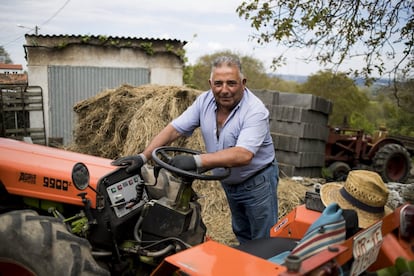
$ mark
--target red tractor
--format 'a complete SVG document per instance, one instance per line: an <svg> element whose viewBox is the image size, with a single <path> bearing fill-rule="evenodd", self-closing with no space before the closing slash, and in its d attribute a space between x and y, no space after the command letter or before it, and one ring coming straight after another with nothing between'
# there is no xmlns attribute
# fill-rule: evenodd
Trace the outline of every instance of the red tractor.
<svg viewBox="0 0 414 276"><path fill-rule="evenodd" d="M335 180L343 180L351 169L365 169L374 171L380 174L385 182L394 182L405 183L410 175L412 164L409 152L402 141L395 137L388 136L383 128L373 137L364 133L364 131L359 129L343 128L330 128L328 140L326 143L325 158L325 164L331 177Z"/></svg>

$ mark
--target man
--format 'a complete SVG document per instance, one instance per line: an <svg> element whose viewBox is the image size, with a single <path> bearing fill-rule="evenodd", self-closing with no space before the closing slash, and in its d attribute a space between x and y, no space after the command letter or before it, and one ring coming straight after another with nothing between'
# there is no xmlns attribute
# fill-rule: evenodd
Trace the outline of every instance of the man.
<svg viewBox="0 0 414 276"><path fill-rule="evenodd" d="M169 144L181 136L190 136L196 128L200 127L205 144L207 153L193 156L187 155L179 155L171 159L170 164L184 170L194 171L198 168L210 169L215 168L231 168L231 173L229 177L221 181L228 200L232 215L232 225L234 233L240 243L250 240L268 237L272 226L276 223L278 210L277 201L278 168L275 158L275 152L269 128L269 112L261 101L250 91L246 87L246 80L242 73L240 61L234 57L224 56L216 59L213 64L209 81L211 89L201 94L190 107L170 123L157 135L153 139L142 153L136 156L128 156L114 161L113 165L128 165L128 170L138 170L150 158L152 151L158 147ZM213 169L213 173L218 173L218 169Z"/></svg>

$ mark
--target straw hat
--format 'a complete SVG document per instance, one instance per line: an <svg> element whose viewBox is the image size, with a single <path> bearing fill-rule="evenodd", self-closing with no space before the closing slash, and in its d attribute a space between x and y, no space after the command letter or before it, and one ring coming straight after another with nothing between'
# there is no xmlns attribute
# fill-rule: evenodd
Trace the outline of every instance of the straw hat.
<svg viewBox="0 0 414 276"><path fill-rule="evenodd" d="M342 184L333 182L322 185L320 192L322 202L326 206L333 202L337 202L342 209L352 209L356 211L358 215L359 228L366 228L392 211L389 207L385 206L387 202L389 192L380 175L375 172L364 170L351 170L348 175L345 183Z"/></svg>

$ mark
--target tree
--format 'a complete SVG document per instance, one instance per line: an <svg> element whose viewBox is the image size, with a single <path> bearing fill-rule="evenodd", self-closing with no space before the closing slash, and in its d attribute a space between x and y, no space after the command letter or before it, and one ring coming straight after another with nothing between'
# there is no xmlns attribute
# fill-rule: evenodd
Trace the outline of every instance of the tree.
<svg viewBox="0 0 414 276"><path fill-rule="evenodd" d="M390 87L380 87L377 92L376 100L380 105L384 119L384 124L390 132L390 133L395 134L405 135L414 137L414 114L412 111L412 107L414 104L413 90L414 84L414 80L412 80L402 83L398 83L400 96L397 100L395 97L392 97L392 92ZM400 108L402 106L405 108Z"/></svg>
<svg viewBox="0 0 414 276"><path fill-rule="evenodd" d="M322 65L335 69L348 60L357 57L363 57L364 64L361 70L351 68L348 72L356 75L362 75L369 81L373 75L383 76L388 75L395 81L399 79L414 79L414 0L356 0L352 1L344 0L329 1L325 0L251 0L243 2L237 9L239 16L251 22L251 26L257 31L252 37L258 44L267 44L273 42L291 48L309 48L311 55L305 57L306 61L316 60ZM283 53L273 59L273 69L285 63L286 59ZM392 68L388 68L386 64L387 59L393 62Z"/></svg>
<svg viewBox="0 0 414 276"><path fill-rule="evenodd" d="M8 64L13 63L9 55L6 50L5 50L3 46L0 46L0 62ZM2 56L4 59L4 61L2 61Z"/></svg>
<svg viewBox="0 0 414 276"><path fill-rule="evenodd" d="M328 123L333 126L338 126L344 124L344 118L345 118L350 127L364 128L362 127L372 129L372 125L368 127L367 122L363 120L365 108L368 106L369 101L367 96L362 92L359 89L352 80L343 73L334 73L328 70L324 71L321 71L309 77L306 82L301 85L301 93L307 93L322 97L333 102L333 110Z"/></svg>

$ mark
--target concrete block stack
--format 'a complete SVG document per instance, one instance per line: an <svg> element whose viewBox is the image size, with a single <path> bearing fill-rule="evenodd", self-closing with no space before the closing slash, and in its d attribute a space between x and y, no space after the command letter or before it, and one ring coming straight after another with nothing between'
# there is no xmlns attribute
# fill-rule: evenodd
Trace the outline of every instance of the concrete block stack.
<svg viewBox="0 0 414 276"><path fill-rule="evenodd" d="M321 177L321 171L324 166L325 154L325 147L329 132L328 121L329 115L332 111L332 102L320 97L309 94L289 93L264 90L255 90L251 91L262 100L270 111L270 128L276 152L276 157L279 163L280 177L290 177L294 176L311 177Z"/></svg>

